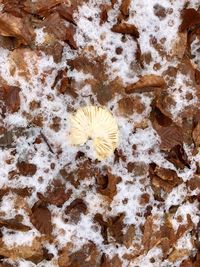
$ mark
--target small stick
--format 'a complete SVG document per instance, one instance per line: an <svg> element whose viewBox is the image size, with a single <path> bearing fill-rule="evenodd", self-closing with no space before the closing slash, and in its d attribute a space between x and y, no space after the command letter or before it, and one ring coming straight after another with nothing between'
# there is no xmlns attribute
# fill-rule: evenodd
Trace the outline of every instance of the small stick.
<svg viewBox="0 0 200 267"><path fill-rule="evenodd" d="M51 153L55 154L49 143L48 139L47 138L40 129L40 133L43 139L47 145Z"/></svg>

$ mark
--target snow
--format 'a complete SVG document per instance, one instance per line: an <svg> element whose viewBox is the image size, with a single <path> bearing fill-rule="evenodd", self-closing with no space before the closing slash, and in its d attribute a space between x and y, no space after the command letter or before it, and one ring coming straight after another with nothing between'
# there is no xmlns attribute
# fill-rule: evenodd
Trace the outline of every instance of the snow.
<svg viewBox="0 0 200 267"><path fill-rule="evenodd" d="M19 113L7 114L4 123L10 129L17 127L26 127L27 134L15 139L16 157L11 156L12 148L6 149L0 149L0 184L1 188L8 186L12 188L20 188L29 187L33 188L33 194L25 200L30 209L38 199L37 192L44 193L53 179L60 177L59 170L67 166L68 172L75 171L77 167L75 159L77 152L81 151L94 160L91 150L87 150L87 146L77 147L71 146L68 139L70 128L70 108L74 110L81 106L97 104L97 99L87 81L94 78L92 74L86 74L82 71L68 69L68 77L75 81L75 89L79 95L76 100L67 95L60 95L52 86L58 71L68 67L68 61L82 54L91 60L96 56L103 56L109 81L119 77L124 85L137 81L140 75L155 73L160 76L169 66L177 66L178 62L175 58L168 61L165 53L171 53L180 22L180 12L186 1L175 0L177 1L162 0L162 6L169 10L168 16L161 20L155 16L153 6L157 4L158 0L137 0L131 1L130 16L127 22L133 24L138 28L140 35L138 40L142 53L151 53L152 61L142 69L134 69L137 42L130 36L126 36L126 43L122 39L122 35L109 31L117 21L119 2L115 5L113 9L108 12L108 21L100 26L99 8L101 4L106 4L110 2L102 0L97 1L91 0L80 7L74 17L77 24L77 31L75 37L79 50L75 52L65 45L62 61L59 65L55 63L52 56L48 56L43 53L25 52L23 60L29 72L28 76L23 76L18 72L12 75L10 69L14 64L12 57L14 53L0 47L0 75L8 84L19 86L21 104ZM154 163L161 167L175 170L184 182L190 179L196 171L196 164L200 159L200 152L193 157L190 147L185 147L191 161L191 169L178 170L169 162L165 158L159 147L161 141L149 119L153 94L142 94L141 101L146 106L142 114L134 114L127 118L120 116L118 112L118 102L122 96L118 94L106 105L118 122L120 139L119 148L126 157L128 162L120 161L114 164L114 156L96 164L101 170L105 166L112 169L113 174L123 179L117 186L117 192L109 206L103 196L96 192L95 185L95 178L91 177L82 181L79 188L74 188L67 180L66 184L68 188L73 188L73 193L69 200L61 208L49 205L52 214L53 232L55 244L45 243L50 253L57 257L58 250L65 246L69 242L73 242L75 251L90 240L96 244L99 250L106 253L111 257L117 254L121 257L132 250L120 244L117 249L115 244L105 245L98 226L93 221L94 215L99 212L106 217L115 216L120 213L125 213L124 223L128 225L134 224L136 228L136 239L141 239L141 231L140 226L144 224L145 219L143 215L148 205L153 205L152 213L156 218L159 225L164 215L164 208L167 213L172 205L180 205L171 223L176 231L178 227L177 216L183 216L182 224L187 223L187 214L191 215L192 222L197 225L199 218L198 203L183 202L188 194L185 184L179 185L166 195L162 207L157 207L150 184L150 180L148 172L148 164ZM187 86L188 77L178 72L175 84L168 89L176 104L172 111L175 120L186 107L197 104L198 100L192 86ZM152 267L169 266L162 262L162 250L154 246L146 255L142 255L132 263L123 260L123 267L145 266ZM77 224L71 223L65 223L62 216L65 208L75 199L80 196L86 202L88 213L82 216ZM30 245L33 239L41 234L36 230L32 230L25 233L17 232L11 233L3 227L3 241L7 246L24 245ZM31 225L25 210L13 208L15 199L11 193L2 198L0 205L0 212L6 219L13 218L17 214L23 214L25 225ZM16 169L17 160L26 160L37 165L37 171L33 177L18 176L12 180L7 179L9 172ZM140 163L143 167L143 174L128 173L127 162ZM177 248L183 248L192 249L190 235L186 234L177 242ZM33 126L27 112L35 117L41 113L44 119L42 128ZM165 54L161 55L151 44L150 39L154 36L160 44L165 37L166 41L162 43ZM56 115L61 118L61 130L56 132L48 126ZM50 151L44 140L39 144L34 143L35 139L40 135L41 131L46 136L54 154ZM45 40L43 29L36 29L36 44L42 44ZM140 197L144 193L148 193L150 197L149 203L142 206L139 201ZM34 111L29 108L32 101L41 101L40 107ZM36 266L29 262L19 261L19 267ZM123 47L122 54L116 55L116 47ZM137 128L138 123L147 121L146 126L142 128ZM36 265L51 267L56 266L46 262ZM192 43L192 50L197 51L197 40ZM160 63L160 70L155 70L155 63ZM198 1L192 1L191 6L198 6ZM190 101L186 97L189 92L193 97ZM56 163L55 168L49 168L52 162ZM6 159L12 159L11 164L6 164ZM155 258L156 262L151 262L150 258ZM115 56L116 62L111 61ZM132 148L133 144L135 148L134 153ZM196 61L192 63L199 65Z"/></svg>

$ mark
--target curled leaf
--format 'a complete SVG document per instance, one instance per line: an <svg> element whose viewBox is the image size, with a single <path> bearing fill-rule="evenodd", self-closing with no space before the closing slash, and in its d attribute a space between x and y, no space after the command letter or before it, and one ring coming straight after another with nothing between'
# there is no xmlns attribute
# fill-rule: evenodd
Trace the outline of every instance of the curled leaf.
<svg viewBox="0 0 200 267"><path fill-rule="evenodd" d="M164 78L160 76L155 75L151 74L153 75L145 75L142 77L135 83L129 85L125 88L125 92L128 94L130 94L136 92L145 92L163 89L166 85Z"/></svg>

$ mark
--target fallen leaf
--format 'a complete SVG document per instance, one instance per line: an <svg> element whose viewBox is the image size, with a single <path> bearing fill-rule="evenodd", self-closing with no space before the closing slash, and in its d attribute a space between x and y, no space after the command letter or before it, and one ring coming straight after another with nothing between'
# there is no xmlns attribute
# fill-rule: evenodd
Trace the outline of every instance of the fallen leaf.
<svg viewBox="0 0 200 267"><path fill-rule="evenodd" d="M200 13L194 9L192 8L188 8L190 9L183 9L181 13L182 21L181 25L179 27L179 31L182 32L187 30L194 26L195 26L200 23Z"/></svg>
<svg viewBox="0 0 200 267"><path fill-rule="evenodd" d="M31 230L31 228L30 227L23 224L16 219L18 218L12 219L6 219L8 220L0 218L0 227L6 227L6 228L14 230L19 231L25 232Z"/></svg>
<svg viewBox="0 0 200 267"><path fill-rule="evenodd" d="M120 6L120 10L123 15L124 17L125 15L125 17L129 15L129 8L131 1L132 0L122 0L122 2Z"/></svg>
<svg viewBox="0 0 200 267"><path fill-rule="evenodd" d="M41 239L36 237L37 238L34 238L31 245L30 246L26 245L22 245L18 246L8 247L0 240L0 255L4 257L9 258L12 260L16 260L21 258L26 259L31 261L32 260L36 262L37 263L41 261L43 257L42 247L41 242L42 241Z"/></svg>
<svg viewBox="0 0 200 267"><path fill-rule="evenodd" d="M107 196L108 198L112 200L113 198L117 193L117 185L121 180L121 178L113 175L113 174L109 172L105 175L97 178L97 183L98 187L97 188L97 192L98 192L103 195Z"/></svg>
<svg viewBox="0 0 200 267"><path fill-rule="evenodd" d="M20 107L20 95L19 97L20 88L15 86L7 86L5 85L4 87L0 87L0 100L4 101L5 104L7 109L13 113L18 111Z"/></svg>
<svg viewBox="0 0 200 267"><path fill-rule="evenodd" d="M118 101L119 111L120 115L125 116L129 116L135 113L141 114L145 109L145 107L141 100L142 99L138 96L135 96L131 97L124 97Z"/></svg>
<svg viewBox="0 0 200 267"><path fill-rule="evenodd" d="M27 162L21 161L23 162L19 162L17 163L17 167L18 169L20 174L26 176L32 176L36 173L37 169L37 166L34 164L32 164Z"/></svg>
<svg viewBox="0 0 200 267"><path fill-rule="evenodd" d="M53 228L51 221L51 213L47 207L42 205L39 205L37 202L32 208L31 222L40 233L43 234L47 235L51 235Z"/></svg>
<svg viewBox="0 0 200 267"><path fill-rule="evenodd" d="M137 27L132 24L130 24L123 22L119 24L116 24L110 29L114 32L124 34L129 34L135 37L135 38L139 38L139 33Z"/></svg>
<svg viewBox="0 0 200 267"><path fill-rule="evenodd" d="M171 262L175 262L182 259L182 258L186 258L184 257L189 256L190 253L191 252L186 249L174 249L170 255L169 254L168 260Z"/></svg>
<svg viewBox="0 0 200 267"><path fill-rule="evenodd" d="M69 257L71 264L68 266L73 267L99 267L99 262L98 257L99 259L99 253L96 247L96 245L91 242L86 244L81 248L81 249L69 255Z"/></svg>
<svg viewBox="0 0 200 267"><path fill-rule="evenodd" d="M122 263L119 257L117 256L119 255L115 255L113 258L109 258L106 254L103 254L101 260L101 267L122 267Z"/></svg>
<svg viewBox="0 0 200 267"><path fill-rule="evenodd" d="M16 17L8 13L4 13L0 12L0 35L5 36L16 37L19 41L20 42L25 45L31 44L35 36L33 29L30 27L28 21L25 19Z"/></svg>
<svg viewBox="0 0 200 267"><path fill-rule="evenodd" d="M145 75L140 78L138 82L129 85L125 88L125 92L128 94L130 94L136 92L146 92L163 89L166 85L164 78L160 76L155 75L151 74L153 75Z"/></svg>
<svg viewBox="0 0 200 267"><path fill-rule="evenodd" d="M68 220L77 224L80 219L80 217L82 213L85 214L87 213L87 206L83 200L79 198L78 198L74 200L70 203L70 205L66 207L64 212L67 217L67 222Z"/></svg>
<svg viewBox="0 0 200 267"><path fill-rule="evenodd" d="M62 183L61 180L57 179L55 181L54 179L51 185L47 187L47 190L43 196L41 193L38 193L38 196L41 201L46 202L53 205L59 206L59 207L63 205L70 197L72 193L72 189L71 191L70 189L66 191L65 184Z"/></svg>
<svg viewBox="0 0 200 267"><path fill-rule="evenodd" d="M66 1L62 0L47 0L49 1L43 0L38 0L35 2L34 2L30 0L26 0L24 4L24 10L29 13L31 14L44 15L42 16L46 15L46 16L50 13L51 9L60 4Z"/></svg>
<svg viewBox="0 0 200 267"><path fill-rule="evenodd" d="M199 147L200 145L200 122L196 125L195 129L194 129L192 134L193 138L194 141L196 146Z"/></svg>
<svg viewBox="0 0 200 267"><path fill-rule="evenodd" d="M109 5L104 4L100 6L100 11L101 9L100 16L100 25L104 24L107 20L108 18L108 12L111 8L111 6Z"/></svg>
<svg viewBox="0 0 200 267"><path fill-rule="evenodd" d="M56 9L56 10L59 14L62 17L66 20L74 24L75 25L76 25L75 20L74 22L73 15L74 11L76 11L76 7L67 5L68 4L63 3L59 5L58 5Z"/></svg>
<svg viewBox="0 0 200 267"><path fill-rule="evenodd" d="M144 224L144 229L143 233L142 242L145 251L148 251L159 243L161 236L161 235L153 221L153 216L149 215L151 216L148 216Z"/></svg>

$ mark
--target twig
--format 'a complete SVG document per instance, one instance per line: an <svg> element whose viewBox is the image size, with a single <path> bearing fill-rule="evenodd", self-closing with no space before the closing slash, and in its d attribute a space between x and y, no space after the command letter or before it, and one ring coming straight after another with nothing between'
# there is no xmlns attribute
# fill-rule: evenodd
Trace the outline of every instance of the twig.
<svg viewBox="0 0 200 267"><path fill-rule="evenodd" d="M50 144L49 143L48 139L47 138L40 129L40 133L43 139L47 145L51 153L55 154L55 153L52 148Z"/></svg>

